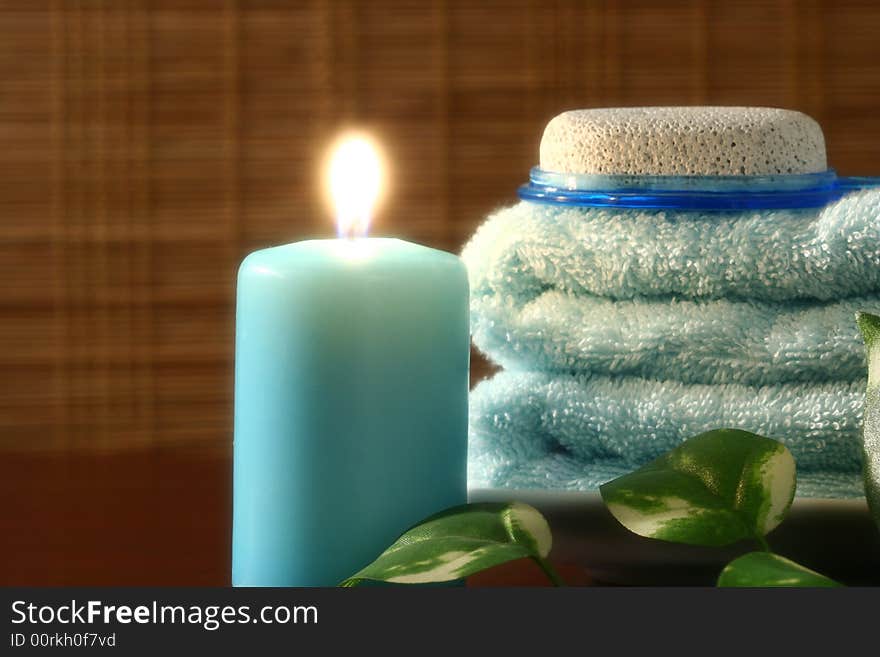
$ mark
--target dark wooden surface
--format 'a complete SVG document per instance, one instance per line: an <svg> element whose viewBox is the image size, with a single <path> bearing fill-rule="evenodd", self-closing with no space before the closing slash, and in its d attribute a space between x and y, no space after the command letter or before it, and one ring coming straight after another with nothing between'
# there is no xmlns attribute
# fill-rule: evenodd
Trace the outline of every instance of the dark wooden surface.
<svg viewBox="0 0 880 657"><path fill-rule="evenodd" d="M4 501L0 522L0 586L88 585L169 586L222 586L230 583L231 481L231 456L215 450L132 450L107 454L61 453L47 455L31 453L7 454L0 459L0 500ZM474 578L472 586L520 585L543 586L548 583L536 565L528 561L512 563ZM569 584L591 585L590 575L572 564L557 564Z"/></svg>
<svg viewBox="0 0 880 657"><path fill-rule="evenodd" d="M221 585L229 583L231 503L231 461L219 452L203 453L179 450L136 450L100 455L80 453L38 454L34 453L6 454L0 460L0 496L4 506L0 519L0 585Z"/></svg>

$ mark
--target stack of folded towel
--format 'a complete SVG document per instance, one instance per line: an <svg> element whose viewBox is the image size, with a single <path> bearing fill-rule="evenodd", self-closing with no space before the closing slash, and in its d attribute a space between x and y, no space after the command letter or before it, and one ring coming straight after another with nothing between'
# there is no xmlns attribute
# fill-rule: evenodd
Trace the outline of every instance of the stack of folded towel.
<svg viewBox="0 0 880 657"><path fill-rule="evenodd" d="M817 209L717 211L628 209L544 204L525 201L491 215L462 252L471 277L473 342L505 370L476 387L471 397L470 486L588 490L644 464L691 436L718 427L740 428L782 440L798 459L799 495L841 497L862 495L859 433L866 373L863 348L854 319L856 310L880 310L880 190L856 191ZM706 175L730 175L751 167L747 173L760 175L759 159L775 171L806 173L825 168L822 134L809 118L795 112L768 115L749 109L746 125L734 126L744 154L710 166L698 161L719 162L705 142L697 155L682 148L701 126L721 124L719 142L732 143L719 110L666 108L640 114L593 111L565 113L549 124L542 143L541 166L567 172L646 175L695 173L678 166L685 158ZM640 134L654 130L652 157L638 157ZM673 132L675 148L662 148L664 130ZM767 151L767 133L783 141ZM589 159L605 152L599 165Z"/></svg>

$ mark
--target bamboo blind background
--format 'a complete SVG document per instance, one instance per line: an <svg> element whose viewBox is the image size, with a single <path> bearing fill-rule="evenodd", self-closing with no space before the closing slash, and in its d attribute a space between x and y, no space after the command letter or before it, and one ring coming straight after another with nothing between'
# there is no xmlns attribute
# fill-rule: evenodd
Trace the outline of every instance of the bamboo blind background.
<svg viewBox="0 0 880 657"><path fill-rule="evenodd" d="M319 192L317 158L338 128L352 123L371 129L383 140L393 166L391 196L376 224L376 231L458 251L487 210L509 202L535 160L543 123L564 108L638 104L762 104L802 109L824 124L832 164L842 173L880 174L880 4L850 1L663 1L373 2L0 0L0 445L1 449L111 449L138 446L227 448L231 439L233 286L236 264L248 250L333 231Z"/></svg>

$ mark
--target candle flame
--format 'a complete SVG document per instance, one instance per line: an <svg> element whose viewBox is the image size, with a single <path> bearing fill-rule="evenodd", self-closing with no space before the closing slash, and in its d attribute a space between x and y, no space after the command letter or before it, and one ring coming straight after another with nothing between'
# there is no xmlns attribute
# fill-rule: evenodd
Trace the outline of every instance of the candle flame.
<svg viewBox="0 0 880 657"><path fill-rule="evenodd" d="M381 193L383 180L383 171L382 160L377 145L369 136L362 134L345 135L337 141L330 154L327 175L328 190L335 208L338 236L350 238L366 236L372 215Z"/></svg>

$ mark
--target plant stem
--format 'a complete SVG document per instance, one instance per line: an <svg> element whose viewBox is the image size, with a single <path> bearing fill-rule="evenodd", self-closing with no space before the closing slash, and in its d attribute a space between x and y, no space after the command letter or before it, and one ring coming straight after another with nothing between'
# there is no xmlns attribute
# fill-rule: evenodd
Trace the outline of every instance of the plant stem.
<svg viewBox="0 0 880 657"><path fill-rule="evenodd" d="M566 584L553 567L549 561L539 556L533 556L532 558L538 565L555 587L561 587L566 586Z"/></svg>
<svg viewBox="0 0 880 657"><path fill-rule="evenodd" d="M766 552L772 552L768 543L765 537L760 534L756 534L755 538L762 550Z"/></svg>

